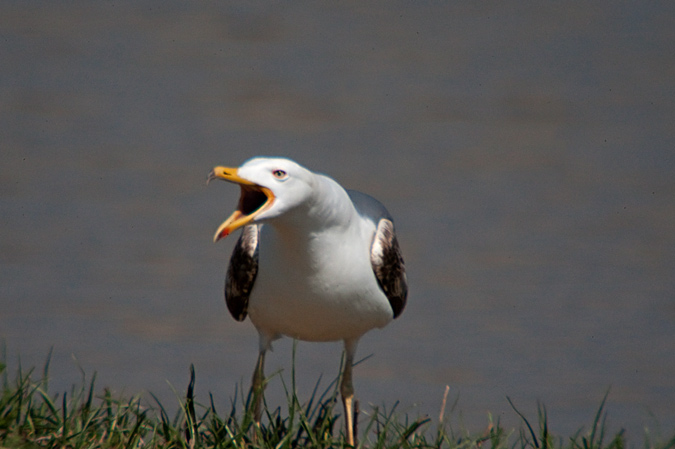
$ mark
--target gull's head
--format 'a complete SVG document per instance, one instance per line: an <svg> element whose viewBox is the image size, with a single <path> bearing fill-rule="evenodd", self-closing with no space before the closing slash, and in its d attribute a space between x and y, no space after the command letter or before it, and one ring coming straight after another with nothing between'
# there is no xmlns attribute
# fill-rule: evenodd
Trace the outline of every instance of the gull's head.
<svg viewBox="0 0 675 449"><path fill-rule="evenodd" d="M282 158L253 158L237 168L218 166L213 168L208 177L208 181L215 179L222 179L239 185L241 189L240 197L236 210L219 227L214 236L214 242L227 236L235 230L249 224L277 217L300 205L310 197L313 189L314 174L298 164L288 159Z"/></svg>

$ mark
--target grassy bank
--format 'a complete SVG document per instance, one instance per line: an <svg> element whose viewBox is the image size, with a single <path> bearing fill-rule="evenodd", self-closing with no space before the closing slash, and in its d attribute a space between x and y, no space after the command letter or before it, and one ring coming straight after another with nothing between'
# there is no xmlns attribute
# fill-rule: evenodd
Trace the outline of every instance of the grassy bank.
<svg viewBox="0 0 675 449"><path fill-rule="evenodd" d="M69 392L55 393L49 391L49 360L41 372L19 370L10 376L4 363L0 364L3 381L0 399L0 448L245 448L328 448L345 447L342 428L338 419L341 410L334 381L325 391L316 389L308 402L301 404L294 393L294 385L285 386L288 400L285 409L266 410L261 428L255 426L243 400L234 399L229 410L216 410L212 396L207 404L196 403L193 396L195 377L192 367L187 392L176 415L169 416L157 399L149 398L155 406L147 406L140 396L128 398L115 397L109 390L96 391L95 375L88 381L84 379ZM604 399L594 420L585 431L568 437L551 436L545 410L541 408L536 420L529 420L514 407L514 412L522 418L521 429L505 429L496 423L478 434L452 428L443 423L443 412L436 418L410 418L396 413L396 407L391 410L377 408L361 412L359 419L359 446L366 448L531 449L621 449L628 447L622 432L612 435L605 434ZM669 438L654 440L646 437L642 444L645 449L675 449L675 436Z"/></svg>

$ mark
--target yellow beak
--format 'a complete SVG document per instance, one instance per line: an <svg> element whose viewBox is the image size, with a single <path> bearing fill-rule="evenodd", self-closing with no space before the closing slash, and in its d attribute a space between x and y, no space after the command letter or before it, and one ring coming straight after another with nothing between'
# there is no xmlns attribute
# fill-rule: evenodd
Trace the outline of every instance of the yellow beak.
<svg viewBox="0 0 675 449"><path fill-rule="evenodd" d="M219 166L215 166L209 174L207 179L207 183L216 178L222 179L239 185L241 189L241 194L237 208L218 228L214 236L214 242L226 237L235 230L244 226L251 222L262 212L271 206L275 198L273 193L269 189L258 185L238 175L238 169Z"/></svg>

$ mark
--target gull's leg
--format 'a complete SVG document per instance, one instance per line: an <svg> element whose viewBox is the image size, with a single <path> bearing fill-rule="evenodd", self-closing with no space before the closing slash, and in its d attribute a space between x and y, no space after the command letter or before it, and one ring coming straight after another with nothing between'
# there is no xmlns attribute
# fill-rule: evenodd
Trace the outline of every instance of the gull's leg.
<svg viewBox="0 0 675 449"><path fill-rule="evenodd" d="M352 373L353 361L356 348L356 341L349 340L345 340L345 360L340 387L340 391L343 402L346 432L347 445L355 446L355 438L354 431L355 425L354 420L355 420L353 403L354 397L354 390L352 382Z"/></svg>
<svg viewBox="0 0 675 449"><path fill-rule="evenodd" d="M264 387L264 365L265 351L261 350L259 354L255 369L253 375L251 389L251 393L253 400L253 410L255 422L258 427L260 426L262 411L262 402Z"/></svg>

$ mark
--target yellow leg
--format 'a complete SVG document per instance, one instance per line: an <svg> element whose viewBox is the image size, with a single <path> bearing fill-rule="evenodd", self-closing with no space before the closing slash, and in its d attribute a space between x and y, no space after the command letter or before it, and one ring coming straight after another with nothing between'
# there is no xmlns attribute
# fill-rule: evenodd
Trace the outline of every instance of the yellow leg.
<svg viewBox="0 0 675 449"><path fill-rule="evenodd" d="M343 403L346 431L346 436L347 444L353 446L355 445L355 440L354 429L355 427L354 418L355 420L353 403L354 395L354 390L352 382L352 373L353 359L356 345L355 342L349 342L345 341L345 361L340 388Z"/></svg>
<svg viewBox="0 0 675 449"><path fill-rule="evenodd" d="M264 363L265 351L260 351L256 366L254 371L252 380L251 393L253 401L253 410L255 423L259 428L262 414L262 401L264 389Z"/></svg>

